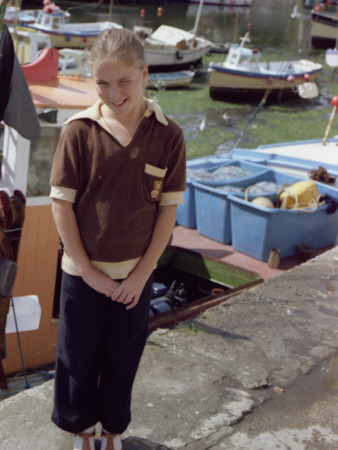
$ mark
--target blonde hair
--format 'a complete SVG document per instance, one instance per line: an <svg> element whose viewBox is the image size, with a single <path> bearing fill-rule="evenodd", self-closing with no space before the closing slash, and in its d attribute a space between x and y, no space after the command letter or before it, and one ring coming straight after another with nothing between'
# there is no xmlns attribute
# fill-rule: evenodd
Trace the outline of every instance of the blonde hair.
<svg viewBox="0 0 338 450"><path fill-rule="evenodd" d="M141 69L143 69L146 63L143 43L137 35L130 30L124 28L120 29L116 28L108 28L100 33L97 37L91 49L90 58L90 62L92 66L107 59L121 58L126 63Z"/></svg>

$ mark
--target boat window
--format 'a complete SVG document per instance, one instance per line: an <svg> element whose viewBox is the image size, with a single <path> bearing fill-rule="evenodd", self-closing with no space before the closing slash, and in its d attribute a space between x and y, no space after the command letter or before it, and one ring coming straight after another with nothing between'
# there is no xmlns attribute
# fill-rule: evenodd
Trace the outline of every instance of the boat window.
<svg viewBox="0 0 338 450"><path fill-rule="evenodd" d="M28 176L27 187L27 197L33 197L48 196L50 191L49 182L52 161L57 144L61 134L61 127L41 127L40 138L38 142L31 142Z"/></svg>

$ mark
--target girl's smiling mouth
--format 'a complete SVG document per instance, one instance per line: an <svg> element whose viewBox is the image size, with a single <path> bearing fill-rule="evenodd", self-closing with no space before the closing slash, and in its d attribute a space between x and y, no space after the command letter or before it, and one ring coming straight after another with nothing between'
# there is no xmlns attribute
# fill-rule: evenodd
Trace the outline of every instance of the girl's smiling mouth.
<svg viewBox="0 0 338 450"><path fill-rule="evenodd" d="M128 100L126 99L125 99L120 102L116 102L118 103L112 102L112 103L115 107L119 107L123 105Z"/></svg>

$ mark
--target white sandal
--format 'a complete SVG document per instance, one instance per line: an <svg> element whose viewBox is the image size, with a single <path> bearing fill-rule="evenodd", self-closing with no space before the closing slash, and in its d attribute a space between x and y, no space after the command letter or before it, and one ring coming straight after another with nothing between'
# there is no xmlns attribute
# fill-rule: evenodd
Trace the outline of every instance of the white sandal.
<svg viewBox="0 0 338 450"><path fill-rule="evenodd" d="M77 433L73 450L95 450L95 431L89 433L85 432Z"/></svg>

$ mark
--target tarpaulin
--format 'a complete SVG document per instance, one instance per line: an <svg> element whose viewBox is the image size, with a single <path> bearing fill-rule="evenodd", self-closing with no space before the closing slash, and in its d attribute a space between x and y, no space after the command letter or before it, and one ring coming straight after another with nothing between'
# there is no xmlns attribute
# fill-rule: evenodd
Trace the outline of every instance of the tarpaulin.
<svg viewBox="0 0 338 450"><path fill-rule="evenodd" d="M38 140L40 135L40 125L31 94L19 62L15 53L12 39L10 34L6 25L4 25L1 31L0 40L0 120L2 120L9 126L15 129L23 137L32 141Z"/></svg>

